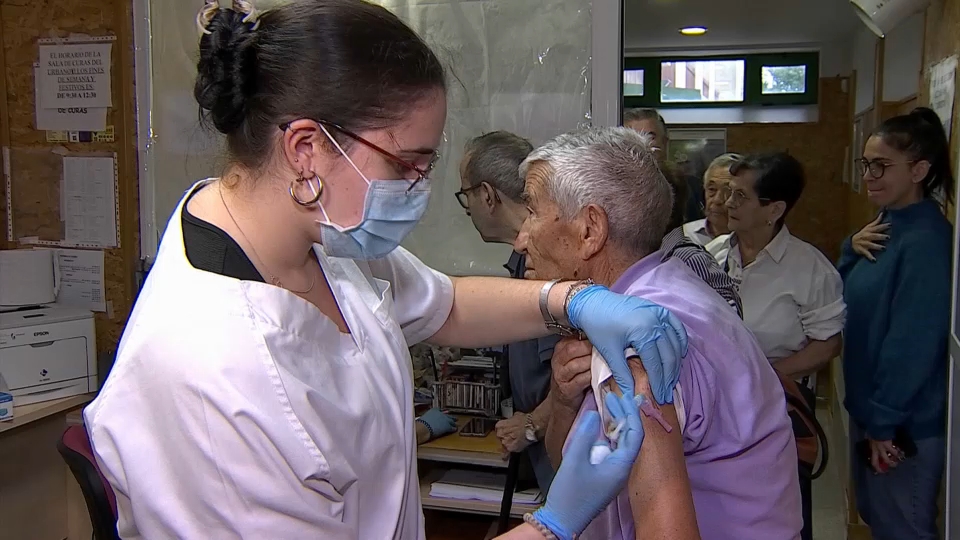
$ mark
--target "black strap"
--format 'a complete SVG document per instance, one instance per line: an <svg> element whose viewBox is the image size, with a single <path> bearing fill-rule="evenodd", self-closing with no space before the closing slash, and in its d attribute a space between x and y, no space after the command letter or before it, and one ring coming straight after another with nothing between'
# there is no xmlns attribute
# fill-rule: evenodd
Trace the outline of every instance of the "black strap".
<svg viewBox="0 0 960 540"><path fill-rule="evenodd" d="M498 535L506 534L509 528L509 522L512 506L513 496L517 485L519 473L520 461L523 456L523 453L511 453L510 455L502 498L498 523Z"/></svg>
<svg viewBox="0 0 960 540"><path fill-rule="evenodd" d="M825 470L829 457L829 447L826 435L822 426L811 411L809 406L804 400L785 392L786 402L805 415L815 430L819 445L821 458L818 467L811 473L811 479L815 479L821 476Z"/></svg>

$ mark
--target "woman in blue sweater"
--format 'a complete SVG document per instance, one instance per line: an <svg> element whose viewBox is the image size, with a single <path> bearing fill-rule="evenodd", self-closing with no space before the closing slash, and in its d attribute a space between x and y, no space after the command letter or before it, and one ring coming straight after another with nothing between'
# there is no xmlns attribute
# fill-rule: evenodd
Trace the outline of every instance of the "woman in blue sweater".
<svg viewBox="0 0 960 540"><path fill-rule="evenodd" d="M846 391L845 406L850 415L850 442L854 452L851 460L858 510L877 540L938 539L936 520L938 491L945 463L945 421L947 397L947 347L951 286L951 227L934 195L942 189L950 198L953 180L946 134L937 115L930 109L920 107L909 114L891 118L878 127L866 143L860 164L869 199L883 210L876 220L844 242L838 269L844 281L844 296L848 309L844 337L843 369Z"/></svg>

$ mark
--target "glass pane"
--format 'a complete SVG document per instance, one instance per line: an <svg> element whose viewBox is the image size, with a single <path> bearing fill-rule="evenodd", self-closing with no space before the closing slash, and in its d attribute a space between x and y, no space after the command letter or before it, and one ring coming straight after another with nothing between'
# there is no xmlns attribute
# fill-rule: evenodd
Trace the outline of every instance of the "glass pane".
<svg viewBox="0 0 960 540"><path fill-rule="evenodd" d="M803 94L806 90L805 84L806 80L806 65L799 65L797 66L763 66L761 74L763 87L762 94Z"/></svg>
<svg viewBox="0 0 960 540"><path fill-rule="evenodd" d="M633 70L625 70L623 74L623 92L624 96L642 97L644 94L643 82L644 83L644 69L635 69Z"/></svg>
<svg viewBox="0 0 960 540"><path fill-rule="evenodd" d="M709 60L705 61L693 61L661 62L661 102L742 102L744 98L744 60Z"/></svg>

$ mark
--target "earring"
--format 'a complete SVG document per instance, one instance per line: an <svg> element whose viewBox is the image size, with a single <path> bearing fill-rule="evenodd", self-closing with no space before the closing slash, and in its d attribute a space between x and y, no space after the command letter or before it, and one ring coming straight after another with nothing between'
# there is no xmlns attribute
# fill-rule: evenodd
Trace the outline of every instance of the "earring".
<svg viewBox="0 0 960 540"><path fill-rule="evenodd" d="M766 224L767 226L771 226L773 225L772 221L768 220L767 219Z"/></svg>
<svg viewBox="0 0 960 540"><path fill-rule="evenodd" d="M302 171L298 173L298 178L291 182L289 189L289 194L298 205L305 206L310 206L318 202L321 196L323 189L322 181L317 173L313 173L313 177L309 179L305 179ZM297 194L298 184L306 183L315 196L308 200L302 200ZM315 188L310 182L315 178L317 185Z"/></svg>

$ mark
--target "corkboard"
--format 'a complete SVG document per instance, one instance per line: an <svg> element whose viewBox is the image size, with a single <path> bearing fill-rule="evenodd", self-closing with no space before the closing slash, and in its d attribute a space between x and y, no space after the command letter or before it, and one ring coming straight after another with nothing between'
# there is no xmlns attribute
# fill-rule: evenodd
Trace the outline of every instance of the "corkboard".
<svg viewBox="0 0 960 540"><path fill-rule="evenodd" d="M803 195L787 218L787 224L793 234L814 245L832 259L838 257L840 244L844 237L847 186L842 183L844 166L846 162L844 152L849 136L850 117L848 107L850 91L843 91L844 77L820 79L819 121L815 123L793 124L736 124L724 126L727 130L727 148L729 152L745 153L787 150L804 165L807 183Z"/></svg>
<svg viewBox="0 0 960 540"><path fill-rule="evenodd" d="M952 55L960 54L960 0L935 0L926 11L923 60L925 71L920 86L920 104L929 104L929 82L926 71L930 66ZM957 142L960 137L960 108L957 104L955 99L952 127L951 148L952 152L951 163L957 164ZM952 208L947 210L947 215L951 221L955 220L956 212Z"/></svg>
<svg viewBox="0 0 960 540"><path fill-rule="evenodd" d="M116 143L62 143L71 154L96 153L115 153L117 157L120 248L105 250L105 284L108 313L98 313L96 319L98 352L115 351L134 297L134 276L138 260L138 202L133 67L132 6L128 0L4 0L0 5L0 37L2 44L0 66L4 80L0 88L0 144L11 149L11 158L35 151L40 155L56 146L46 142L44 132L35 129L33 64L38 56L37 39L82 34L93 36L115 35L111 60L113 106L108 114L107 125L114 125ZM14 198L12 208L0 207L0 215L6 227L6 214L11 211L16 221L24 220L39 223L58 223L60 178L45 159L31 160L17 159L14 163L18 173L42 185L34 188L46 196ZM5 242L3 247L14 247Z"/></svg>

